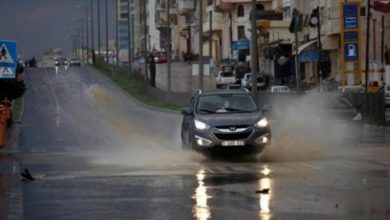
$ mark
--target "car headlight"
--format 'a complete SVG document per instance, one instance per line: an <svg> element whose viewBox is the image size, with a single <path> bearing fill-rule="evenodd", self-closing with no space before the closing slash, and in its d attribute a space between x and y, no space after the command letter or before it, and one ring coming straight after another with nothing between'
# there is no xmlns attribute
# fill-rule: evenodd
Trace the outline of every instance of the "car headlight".
<svg viewBox="0 0 390 220"><path fill-rule="evenodd" d="M209 127L208 126L206 123L205 123L198 120L194 120L195 128L199 130L203 130Z"/></svg>
<svg viewBox="0 0 390 220"><path fill-rule="evenodd" d="M268 122L268 121L265 117L263 118L254 125L257 127L258 127L262 128L267 127L269 123Z"/></svg>

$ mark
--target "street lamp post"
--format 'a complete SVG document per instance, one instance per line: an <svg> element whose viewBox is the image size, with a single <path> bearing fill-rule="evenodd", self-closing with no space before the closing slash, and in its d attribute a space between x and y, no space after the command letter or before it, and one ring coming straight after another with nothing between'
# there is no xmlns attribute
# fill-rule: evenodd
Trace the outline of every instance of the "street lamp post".
<svg viewBox="0 0 390 220"><path fill-rule="evenodd" d="M85 21L86 25L86 63L89 64L89 18L88 7L85 7L86 11L86 19Z"/></svg>
<svg viewBox="0 0 390 220"><path fill-rule="evenodd" d="M90 4L91 16L91 42L92 58L92 64L95 64L95 56L94 39L94 21L93 4L93 0L90 0Z"/></svg>
<svg viewBox="0 0 390 220"><path fill-rule="evenodd" d="M106 39L106 62L109 63L109 56L108 52L109 54L108 43L109 38L108 35L108 0L106 0L105 3L105 21L106 37L105 35Z"/></svg>
<svg viewBox="0 0 390 220"><path fill-rule="evenodd" d="M128 12L128 17L127 21L128 27L128 76L131 76L132 74L132 67L131 50L131 29L130 31L131 25L131 17L130 8L131 10L130 0L127 0Z"/></svg>
<svg viewBox="0 0 390 220"><path fill-rule="evenodd" d="M167 3L167 27L167 33L168 31L167 40L168 44L167 45L167 88L168 92L171 92L171 27L170 10L171 4L170 0L168 0Z"/></svg>
<svg viewBox="0 0 390 220"><path fill-rule="evenodd" d="M257 31L256 22L257 18L256 7L256 0L252 0L251 3L251 46L250 50L251 58L251 63L252 93L254 98L257 104L258 101L257 82L258 61L257 50Z"/></svg>
<svg viewBox="0 0 390 220"><path fill-rule="evenodd" d="M74 18L75 23L76 22L79 22L80 26L77 28L78 38L78 45L79 53L77 54L77 58L82 60L81 61L83 64L84 62L84 46L85 48L84 41L84 23L83 19L78 18Z"/></svg>
<svg viewBox="0 0 390 220"><path fill-rule="evenodd" d="M98 25L97 23L98 33L98 56L102 55L101 54L100 46L101 42L101 38L100 25L100 0L97 0L97 19Z"/></svg>
<svg viewBox="0 0 390 220"><path fill-rule="evenodd" d="M203 90L203 77L204 73L203 64L203 1L201 0L199 2L199 89Z"/></svg>

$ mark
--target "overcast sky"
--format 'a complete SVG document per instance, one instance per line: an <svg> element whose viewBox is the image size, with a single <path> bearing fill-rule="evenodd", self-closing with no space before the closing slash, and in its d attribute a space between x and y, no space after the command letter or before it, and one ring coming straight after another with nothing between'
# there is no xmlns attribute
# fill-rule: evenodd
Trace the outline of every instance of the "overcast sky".
<svg viewBox="0 0 390 220"><path fill-rule="evenodd" d="M33 56L40 57L47 51L52 48L62 48L67 55L73 49L69 35L77 32L71 30L72 26L77 27L81 27L80 22L75 22L74 19L79 18L85 19L85 6L90 5L90 0L0 0L0 39L5 40L14 40L18 42L19 49L23 51L25 58L29 59ZM109 40L115 40L115 0L108 0L109 22ZM100 0L101 10L101 43L105 42L105 0ZM97 24L97 0L93 0L95 6L94 19ZM97 46L97 27L96 23L94 28L95 34L95 41ZM82 8L76 6L82 4Z"/></svg>

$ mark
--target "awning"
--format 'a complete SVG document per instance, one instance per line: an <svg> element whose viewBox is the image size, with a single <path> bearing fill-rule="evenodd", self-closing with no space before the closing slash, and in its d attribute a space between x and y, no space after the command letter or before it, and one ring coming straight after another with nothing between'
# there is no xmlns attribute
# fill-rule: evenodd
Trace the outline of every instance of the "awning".
<svg viewBox="0 0 390 220"><path fill-rule="evenodd" d="M317 40L314 40L307 42L304 44L298 47L298 54L301 54L301 52L310 46L317 42ZM294 51L293 49L293 55L297 54L296 53L295 49Z"/></svg>

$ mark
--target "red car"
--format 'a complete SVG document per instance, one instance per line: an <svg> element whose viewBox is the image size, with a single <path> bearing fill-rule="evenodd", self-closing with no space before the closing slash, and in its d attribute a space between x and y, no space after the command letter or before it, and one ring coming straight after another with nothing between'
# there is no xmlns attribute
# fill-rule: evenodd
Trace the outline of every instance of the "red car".
<svg viewBox="0 0 390 220"><path fill-rule="evenodd" d="M166 63L167 61L167 53L165 52L155 52L153 53L154 61L157 63Z"/></svg>

